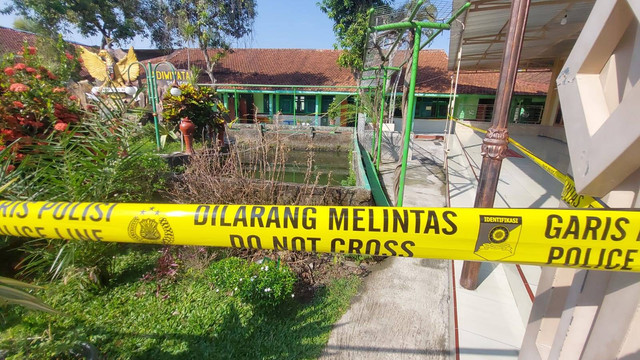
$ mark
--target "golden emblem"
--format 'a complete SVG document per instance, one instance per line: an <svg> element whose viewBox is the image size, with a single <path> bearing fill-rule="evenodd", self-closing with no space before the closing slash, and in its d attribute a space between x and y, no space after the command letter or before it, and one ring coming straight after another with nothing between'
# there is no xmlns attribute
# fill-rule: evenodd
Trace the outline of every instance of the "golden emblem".
<svg viewBox="0 0 640 360"><path fill-rule="evenodd" d="M165 217L160 216L160 212L155 209L155 207L151 207L150 209L141 211L139 215L134 217L128 225L128 234L130 238L136 242L171 244L174 240L174 233L168 221Z"/></svg>
<svg viewBox="0 0 640 360"><path fill-rule="evenodd" d="M81 51L80 55L83 61L85 67L92 77L99 81L103 82L101 86L121 87L130 82L136 80L139 75L140 70L138 65L133 65L137 63L137 59L132 46L128 51L127 55L116 63L113 58L106 50L102 49L96 54L80 46Z"/></svg>

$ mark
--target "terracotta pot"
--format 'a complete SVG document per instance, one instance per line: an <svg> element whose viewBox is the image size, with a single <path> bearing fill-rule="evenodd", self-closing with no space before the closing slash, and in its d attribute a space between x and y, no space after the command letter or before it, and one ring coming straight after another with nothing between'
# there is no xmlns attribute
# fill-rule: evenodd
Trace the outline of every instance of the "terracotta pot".
<svg viewBox="0 0 640 360"><path fill-rule="evenodd" d="M195 125L187 116L181 119L179 128L183 136L185 143L186 150L186 154L194 154L193 145L193 134L195 130Z"/></svg>

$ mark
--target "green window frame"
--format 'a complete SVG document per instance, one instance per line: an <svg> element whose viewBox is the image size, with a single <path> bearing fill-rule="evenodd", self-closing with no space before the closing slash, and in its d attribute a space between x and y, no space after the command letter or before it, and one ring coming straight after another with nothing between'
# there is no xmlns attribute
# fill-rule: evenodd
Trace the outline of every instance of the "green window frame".
<svg viewBox="0 0 640 360"><path fill-rule="evenodd" d="M431 119L445 119L447 115L449 100L448 98L418 98L416 102L415 114L414 114L416 118Z"/></svg>
<svg viewBox="0 0 640 360"><path fill-rule="evenodd" d="M280 104L280 110L281 110L283 114L293 114L293 110L294 102L293 95L280 95L280 101L279 106Z"/></svg>

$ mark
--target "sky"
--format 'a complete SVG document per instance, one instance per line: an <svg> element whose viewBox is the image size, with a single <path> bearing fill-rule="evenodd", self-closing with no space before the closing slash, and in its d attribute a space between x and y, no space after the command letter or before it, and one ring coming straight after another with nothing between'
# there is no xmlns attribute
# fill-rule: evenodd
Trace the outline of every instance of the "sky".
<svg viewBox="0 0 640 360"><path fill-rule="evenodd" d="M235 48L285 48L316 49L334 49L335 37L332 29L333 23L320 9L316 4L317 0L257 0L258 7L252 36L242 39L235 44ZM65 39L88 45L100 45L100 37L85 38L77 34L65 35ZM438 36L429 48L448 50L449 41L448 32L444 30L443 35ZM122 44L123 49L132 45L136 48L154 48L149 40L137 37L132 43ZM14 15L0 15L0 26L12 27ZM5 0L0 0L0 8L4 8L9 3Z"/></svg>

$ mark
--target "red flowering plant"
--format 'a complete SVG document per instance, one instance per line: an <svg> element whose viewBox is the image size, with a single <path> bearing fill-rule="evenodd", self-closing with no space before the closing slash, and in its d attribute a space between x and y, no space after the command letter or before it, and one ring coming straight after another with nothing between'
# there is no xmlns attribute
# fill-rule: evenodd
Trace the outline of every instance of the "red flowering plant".
<svg viewBox="0 0 640 360"><path fill-rule="evenodd" d="M13 153L17 154L15 160L19 162L29 145L39 142L53 132L66 130L67 126L80 120L81 112L74 96L68 93L64 79L69 79L68 71L74 68L74 64L64 65L57 67L64 73L62 77L43 66L41 60L38 56L36 48L25 44L23 51L17 54L8 54L0 62L0 149L20 138L21 139L13 148ZM69 54L69 58L65 55L61 62L77 62L74 56Z"/></svg>

